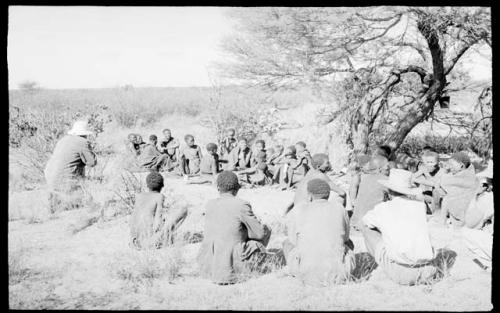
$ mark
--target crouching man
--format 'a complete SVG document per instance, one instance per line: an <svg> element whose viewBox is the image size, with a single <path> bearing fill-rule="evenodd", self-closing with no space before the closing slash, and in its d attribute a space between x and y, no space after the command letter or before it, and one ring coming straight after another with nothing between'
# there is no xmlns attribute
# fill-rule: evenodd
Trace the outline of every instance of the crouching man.
<svg viewBox="0 0 500 313"><path fill-rule="evenodd" d="M229 284L237 282L248 270L258 272L260 265L264 263L267 256L266 249L272 231L258 220L253 212L250 204L236 196L240 188L237 175L232 172L224 171L217 176L217 188L221 197L209 201L206 206L204 234L204 238L199 252L198 259L201 275L219 284Z"/></svg>
<svg viewBox="0 0 500 313"><path fill-rule="evenodd" d="M411 172L399 169L392 169L388 180L379 180L380 183L389 189L389 196L391 200L377 204L374 208L366 213L362 219L362 230L368 252L372 255L377 263L391 280L403 285L412 285L425 282L433 278L438 271L434 261L435 255L430 240L426 216L426 209L421 188L411 188Z"/></svg>
<svg viewBox="0 0 500 313"><path fill-rule="evenodd" d="M355 260L353 250L354 246L349 237L349 219L345 209L339 202L328 202L330 191L330 186L324 179L314 178L307 183L308 201L297 206L289 215L290 221L288 227L288 238L284 243L284 254L291 273L310 285L327 285L331 283L342 283L349 279L351 273L355 266Z"/></svg>

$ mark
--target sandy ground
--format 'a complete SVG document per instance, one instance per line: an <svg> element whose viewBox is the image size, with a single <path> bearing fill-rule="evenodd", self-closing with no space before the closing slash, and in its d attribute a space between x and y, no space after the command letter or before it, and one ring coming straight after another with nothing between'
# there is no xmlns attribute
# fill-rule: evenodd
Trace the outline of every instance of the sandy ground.
<svg viewBox="0 0 500 313"><path fill-rule="evenodd" d="M148 252L139 252L129 248L128 215L99 222L75 234L71 232L71 225L79 221L86 209L60 212L52 216L40 214L45 206L45 190L38 190L10 193L9 202L9 307L15 309L219 309L242 310L425 310L474 311L491 309L491 273L482 270L472 262L470 255L462 243L459 231L430 224L432 241L436 249L444 248L454 251L457 256L447 276L434 284L409 287L400 286L387 279L380 268L375 269L367 280L329 287L310 287L288 275L286 268L231 286L218 286L198 277L194 260L200 243ZM273 231L269 247L279 247L284 238L284 229L280 215L293 196L292 192L265 187L259 189L242 189L238 195L252 204L255 214L272 227ZM203 229L203 212L206 201L217 196L216 188L205 185L187 185L182 180L168 178L165 183L180 202L184 201L189 207L189 216L179 231L195 233ZM356 253L366 252L361 233L352 232ZM173 262L179 267L175 275L164 275L175 271L162 269Z"/></svg>

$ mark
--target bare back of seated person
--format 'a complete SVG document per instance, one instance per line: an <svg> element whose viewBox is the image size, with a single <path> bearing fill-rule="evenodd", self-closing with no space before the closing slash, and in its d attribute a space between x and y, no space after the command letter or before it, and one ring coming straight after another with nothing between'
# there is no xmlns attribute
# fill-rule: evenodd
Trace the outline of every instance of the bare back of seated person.
<svg viewBox="0 0 500 313"><path fill-rule="evenodd" d="M130 223L131 227L131 233L132 239L137 246L147 245L149 240L154 244L153 239L155 233L161 230L163 219L162 215L164 195L158 192L147 192L143 193L137 194L133 212Z"/></svg>

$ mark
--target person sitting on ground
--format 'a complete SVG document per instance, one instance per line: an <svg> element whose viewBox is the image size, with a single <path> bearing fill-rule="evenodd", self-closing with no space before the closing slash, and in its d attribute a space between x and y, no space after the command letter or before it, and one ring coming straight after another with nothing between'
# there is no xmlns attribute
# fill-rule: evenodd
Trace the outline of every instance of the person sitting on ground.
<svg viewBox="0 0 500 313"><path fill-rule="evenodd" d="M74 123L72 129L68 131L67 135L60 139L57 143L48 161L44 170L44 175L48 186L49 202L49 209L51 213L55 212L61 202L73 206L73 203L83 203L85 198L90 198L83 191L81 183L85 178L85 167L94 167L97 163L97 159L88 139L88 136L93 134L93 131L89 129L88 121L81 120Z"/></svg>
<svg viewBox="0 0 500 313"><path fill-rule="evenodd" d="M153 134L149 136L149 143L145 145L142 152L140 156L140 166L146 169L150 169L154 170L159 171L166 165L168 161L168 157L160 152L157 148L157 136Z"/></svg>
<svg viewBox="0 0 500 313"><path fill-rule="evenodd" d="M249 175L255 174L258 170L258 166L261 164L266 164L266 152L260 151L260 153L259 151L254 159L255 164L251 167L249 168L236 171L235 172L238 176L243 177L243 181L249 182Z"/></svg>
<svg viewBox="0 0 500 313"><path fill-rule="evenodd" d="M184 139L185 139L186 147L181 151L180 156L182 167L181 165L182 174L186 177L199 174L200 169L200 165L202 157L201 148L195 144L195 140L193 135L187 134Z"/></svg>
<svg viewBox="0 0 500 313"><path fill-rule="evenodd" d="M475 174L474 167L471 165L469 157L463 152L455 152L448 161L448 165L449 173L443 174L437 183L435 188L440 188L440 192L443 196L441 207L440 221L446 225L449 215L452 225L458 227L464 226L465 221L465 213L470 203L473 199L479 186L479 182Z"/></svg>
<svg viewBox="0 0 500 313"><path fill-rule="evenodd" d="M349 217L351 218L353 210L354 200L357 196L357 194L359 187L360 177L363 169L365 165L369 162L371 158L369 155L362 153L358 153L353 157L353 161L349 164L348 171L350 174L350 180L348 196L349 196L349 206L346 208L348 212Z"/></svg>
<svg viewBox="0 0 500 313"><path fill-rule="evenodd" d="M149 191L137 194L132 214L129 221L130 228L131 240L130 245L137 249L160 248L166 245L172 244L174 239L173 235L175 231L185 219L188 213L186 208L184 207L172 212L166 212L163 206L164 200L164 195L160 193L165 184L162 175L158 172L152 171L146 178L146 184Z"/></svg>
<svg viewBox="0 0 500 313"><path fill-rule="evenodd" d="M304 177L298 185L295 193L293 201L285 210L285 215L296 206L308 201L307 185L310 180L318 178L325 181L329 184L330 188L333 192L331 195L333 201L340 203L344 208L346 203L346 192L341 188L334 183L325 173L331 170L331 165L327 154L320 153L312 156L311 169Z"/></svg>
<svg viewBox="0 0 500 313"><path fill-rule="evenodd" d="M274 181L279 178L279 188L283 190L289 189L293 183L289 176L289 169L290 167L294 168L297 164L296 149L293 144L285 149L284 154L283 161L282 159L281 165L276 173L274 173L273 180Z"/></svg>
<svg viewBox="0 0 500 313"><path fill-rule="evenodd" d="M269 173L267 163L261 162L254 167L251 173L245 173L245 176L240 178L240 181L244 184L248 184L252 187L270 185L272 185L272 174Z"/></svg>
<svg viewBox="0 0 500 313"><path fill-rule="evenodd" d="M330 191L330 185L320 177L307 181L307 202L302 202L291 213L287 230L288 236L283 245L286 262L292 274L300 277L305 283L315 285L324 285L344 282L350 278L351 273L355 266L355 260L353 250L354 246L349 237L349 220L345 208L337 202L328 202Z"/></svg>
<svg viewBox="0 0 500 313"><path fill-rule="evenodd" d="M272 231L254 215L250 203L241 199L236 196L240 188L237 175L230 171L222 171L217 178L217 188L221 197L209 201L206 206L204 233L204 238L197 258L201 275L218 284L228 284L237 282L240 274L244 274L251 269L260 270L259 266L263 264L267 256L266 249Z"/></svg>
<svg viewBox="0 0 500 313"><path fill-rule="evenodd" d="M421 165L418 171L412 175L412 183L423 188L424 192L424 198L427 208L428 214L433 214L439 211L441 199L440 189L436 187L444 172L439 166L439 155L435 152L424 152L421 157Z"/></svg>
<svg viewBox="0 0 500 313"><path fill-rule="evenodd" d="M492 160L490 160L487 169L477 174L481 183L477 194L467 209L465 217L465 226L461 230L462 237L467 247L471 252L473 256L473 261L479 265L482 269L491 269L492 263L493 226L494 222L493 180Z"/></svg>
<svg viewBox="0 0 500 313"><path fill-rule="evenodd" d="M283 145L279 144L274 146L274 153L269 152L269 156L267 160L268 168L270 173L274 176L278 171L281 165L284 158L284 149ZM273 178L273 183L279 181L279 177L276 177L276 179Z"/></svg>
<svg viewBox="0 0 500 313"><path fill-rule="evenodd" d="M350 223L355 229L359 229L362 217L376 205L384 200L385 194L385 189L378 181L383 178L387 177L389 169L387 158L377 155L375 155L362 169L361 175L358 176L358 179L350 183L354 185L350 188L351 201L353 208L353 212Z"/></svg>
<svg viewBox="0 0 500 313"><path fill-rule="evenodd" d="M412 285L429 282L438 272L435 252L430 239L425 210L421 188L411 187L411 172L399 169L392 169L388 178L379 182L389 189L390 200L379 204L365 214L362 219L362 231L366 247L368 251L389 278L397 283L404 285Z"/></svg>
<svg viewBox="0 0 500 313"><path fill-rule="evenodd" d="M252 149L251 167L256 166L259 162L259 160L257 160L257 156L262 152L262 153L266 154L265 143L265 141L260 139L261 140L256 140L254 144L253 151Z"/></svg>
<svg viewBox="0 0 500 313"><path fill-rule="evenodd" d="M220 171L219 166L219 157L217 153L218 148L215 143L210 143L206 145L207 154L202 157L200 165L200 176L196 179L192 180L188 180L188 183L193 184L202 184L211 182L215 185L217 176Z"/></svg>
<svg viewBox="0 0 500 313"><path fill-rule="evenodd" d="M226 136L220 143L220 155L221 157L225 157L230 154L230 153L238 144L238 142L235 136L236 133L234 128L230 128L226 130Z"/></svg>
<svg viewBox="0 0 500 313"><path fill-rule="evenodd" d="M145 143L146 142L143 142L142 138L139 134L131 133L127 136L127 149L135 156L141 155L140 154Z"/></svg>
<svg viewBox="0 0 500 313"><path fill-rule="evenodd" d="M179 148L180 144L179 144L178 140L171 136L171 130L169 129L164 129L162 132L164 136L163 140L160 143L160 149L159 147L160 152L165 154L168 156L171 169L178 161L179 163Z"/></svg>
<svg viewBox="0 0 500 313"><path fill-rule="evenodd" d="M310 152L306 148L306 143L300 141L295 144L296 151L297 161L295 166L289 166L287 174L289 178L289 183L288 187L291 187L292 183L294 179L298 182L305 176L307 172L310 168L312 162Z"/></svg>
<svg viewBox="0 0 500 313"><path fill-rule="evenodd" d="M250 164L252 156L252 152L247 143L246 139L242 137L239 141L237 147L232 150L229 154L228 161L226 165L226 170L239 170L246 169L250 168Z"/></svg>

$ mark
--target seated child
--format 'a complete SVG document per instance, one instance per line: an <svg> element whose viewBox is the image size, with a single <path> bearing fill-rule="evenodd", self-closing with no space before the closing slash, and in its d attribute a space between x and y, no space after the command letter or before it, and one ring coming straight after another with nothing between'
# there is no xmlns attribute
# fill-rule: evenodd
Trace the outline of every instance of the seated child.
<svg viewBox="0 0 500 313"><path fill-rule="evenodd" d="M149 138L149 143L145 145L140 156L140 166L147 169L151 169L159 171L166 165L168 161L168 157L158 151L157 146L157 136L153 134Z"/></svg>
<svg viewBox="0 0 500 313"><path fill-rule="evenodd" d="M237 175L239 175L242 181L242 182L250 184L253 186L257 186L270 185L272 182L272 175L269 173L267 164L266 163L266 156L265 152L260 151L256 158L257 164L250 168L242 171L237 172Z"/></svg>
<svg viewBox="0 0 500 313"><path fill-rule="evenodd" d="M263 140L256 140L252 153L251 164L250 164L252 167L256 165L257 165L258 161L257 159L257 155L262 152L265 153L266 153L265 146L265 141Z"/></svg>
<svg viewBox="0 0 500 313"><path fill-rule="evenodd" d="M164 136L163 140L160 143L160 149L159 147L160 152L166 154L169 158L170 159L171 163L178 162L179 156L179 145L180 147L178 140L171 136L171 132L170 129L164 129L162 132Z"/></svg>
<svg viewBox="0 0 500 313"><path fill-rule="evenodd" d="M189 176L199 174L202 155L201 150L199 146L195 144L194 136L189 134L184 137L187 146L184 148L180 154L182 164L181 168L183 175Z"/></svg>
<svg viewBox="0 0 500 313"><path fill-rule="evenodd" d="M208 153L201 158L200 169L200 175L199 179L195 180L189 181L189 183L194 184L200 184L208 182L215 182L218 173L220 172L219 167L219 157L217 153L217 145L214 143L210 143L205 147Z"/></svg>
<svg viewBox="0 0 500 313"><path fill-rule="evenodd" d="M136 195L136 199L133 211L129 221L130 228L131 240L130 245L136 249L151 248L160 248L165 245L173 244L173 234L187 216L187 209L184 207L176 212L166 212L163 206L164 200L164 195L160 193L165 184L162 175L157 172L151 172L146 178L146 184L149 190L148 192L140 193Z"/></svg>
<svg viewBox="0 0 500 313"><path fill-rule="evenodd" d="M290 189L304 177L311 167L312 161L310 153L306 148L306 144L303 142L299 142L295 144L296 156L296 161L292 162L294 164L290 164L287 169L287 183L286 188Z"/></svg>
<svg viewBox="0 0 500 313"><path fill-rule="evenodd" d="M250 168L250 165L252 156L252 152L247 143L246 139L242 137L238 142L238 146L233 149L229 154L228 159L226 170L238 170Z"/></svg>
<svg viewBox="0 0 500 313"><path fill-rule="evenodd" d="M411 182L417 186L421 186L424 192L424 198L427 208L428 214L432 214L440 210L440 205L441 197L440 190L436 188L437 184L444 172L438 165L439 159L439 155L435 152L427 151L422 154L421 159L421 165L416 173L413 173Z"/></svg>
<svg viewBox="0 0 500 313"><path fill-rule="evenodd" d="M274 175L278 170L284 157L283 153L284 149L283 145L277 144L279 145L275 145L273 153L268 153L269 155L267 161L269 172Z"/></svg>
<svg viewBox="0 0 500 313"><path fill-rule="evenodd" d="M140 155L141 151L144 146L145 142L143 142L142 138L139 134L131 133L127 136L127 147L130 152L134 155L136 156Z"/></svg>
<svg viewBox="0 0 500 313"><path fill-rule="evenodd" d="M279 187L282 189L288 189L289 177L288 175L289 171L289 167L293 167L297 164L296 149L293 144L285 149L284 153L284 157L280 163L279 169L274 173L273 177L273 181L276 181L279 177Z"/></svg>
<svg viewBox="0 0 500 313"><path fill-rule="evenodd" d="M226 130L226 136L220 143L220 156L222 157L226 157L238 144L237 140L235 137L235 130L234 128L230 128Z"/></svg>

